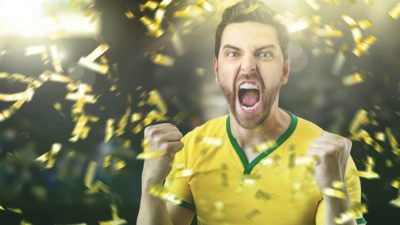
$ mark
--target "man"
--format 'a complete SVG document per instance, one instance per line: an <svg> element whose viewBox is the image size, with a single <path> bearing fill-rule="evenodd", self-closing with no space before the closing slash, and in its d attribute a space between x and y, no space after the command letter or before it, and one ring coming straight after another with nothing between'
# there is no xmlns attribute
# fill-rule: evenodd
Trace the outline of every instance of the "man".
<svg viewBox="0 0 400 225"><path fill-rule="evenodd" d="M351 142L346 138L324 131L316 125L280 108L278 104L280 87L288 82L290 67L290 60L287 54L288 42L288 33L284 26L275 19L273 11L259 1L248 0L240 2L224 11L222 20L217 29L216 36L215 56L213 64L217 82L229 104L229 115L210 120L192 131L183 138L178 129L173 124L162 124L146 127L145 134L151 149L166 151L164 156L145 161L142 178L142 196L138 221L138 225L187 225L191 223L195 211L199 224L206 225L235 224L268 224L275 225L336 224L335 218L339 218L355 204L360 202L360 184L355 165L350 156ZM149 194L150 187L162 186L165 179L165 190L176 204L166 203L162 200ZM341 221L345 224L365 224L365 220L361 217Z"/></svg>

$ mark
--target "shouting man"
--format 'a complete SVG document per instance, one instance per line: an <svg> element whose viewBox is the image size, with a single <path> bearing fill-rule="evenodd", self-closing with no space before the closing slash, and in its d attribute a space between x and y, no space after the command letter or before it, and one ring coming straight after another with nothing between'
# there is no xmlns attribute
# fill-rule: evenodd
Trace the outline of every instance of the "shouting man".
<svg viewBox="0 0 400 225"><path fill-rule="evenodd" d="M366 223L361 214L355 216L343 216L351 207L360 203L361 194L359 177L354 163L350 156L351 143L348 139L325 131L316 125L279 107L279 94L281 87L288 82L290 67L290 59L287 52L289 39L287 30L275 17L274 12L260 1L246 0L226 9L216 31L214 69L217 83L225 96L229 106L229 114L209 121L193 130L183 137L176 126L167 123L150 126L145 129L145 136L152 151L161 150L165 152L163 157L145 160L142 178L142 190L141 203L137 225L189 225L196 212L198 224L205 225L244 225L248 224L263 225L327 225L340 224L353 225ZM175 205L149 194L149 188L163 185L168 199L172 199Z"/></svg>

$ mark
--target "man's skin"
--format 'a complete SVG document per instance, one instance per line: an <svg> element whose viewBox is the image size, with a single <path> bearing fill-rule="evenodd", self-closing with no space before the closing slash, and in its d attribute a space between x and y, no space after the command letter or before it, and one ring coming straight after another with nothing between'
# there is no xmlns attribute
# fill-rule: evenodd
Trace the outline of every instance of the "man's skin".
<svg viewBox="0 0 400 225"><path fill-rule="evenodd" d="M271 140L275 140L289 127L290 117L288 113L278 107L279 89L287 83L290 70L290 59L284 59L276 30L273 26L255 22L230 23L223 31L219 55L213 61L214 70L217 82L228 102L232 133L245 153L249 161L253 159L259 154L252 150L252 146ZM185 208L168 204L163 201L148 194L148 190L151 185L161 185L170 171L174 155L182 149L183 145L181 141L182 135L174 125L170 124L160 124L145 128L145 136L150 142L150 148L156 150L161 149L166 152L165 156L145 161L142 178L142 195L137 224L142 225L189 225L193 218L193 213ZM315 167L315 180L321 191L327 187L331 187L332 181L340 181L345 183L345 174L347 162L350 156L351 142L345 138L325 131L322 135L313 142L307 153L309 157L315 157L319 159ZM239 98L239 85L244 82L249 82L256 85L260 92L260 98L254 108L250 110L243 107ZM349 208L349 202L325 196L325 225L334 225L334 218L339 216ZM345 225L352 225L356 224L354 219ZM348 196L346 188L342 191Z"/></svg>

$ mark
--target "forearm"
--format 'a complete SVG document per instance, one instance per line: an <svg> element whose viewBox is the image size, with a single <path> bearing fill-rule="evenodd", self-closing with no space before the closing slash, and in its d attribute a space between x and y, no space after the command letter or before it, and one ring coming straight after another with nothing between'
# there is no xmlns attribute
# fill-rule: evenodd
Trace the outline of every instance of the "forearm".
<svg viewBox="0 0 400 225"><path fill-rule="evenodd" d="M337 218L341 217L341 214L346 212L350 207L350 204L348 200L344 200L336 198L329 197L325 197L324 201L325 207L325 225L337 225L337 223L335 223L335 218ZM348 222L343 224L344 225L355 225L357 224L354 218Z"/></svg>
<svg viewBox="0 0 400 225"><path fill-rule="evenodd" d="M142 193L139 212L137 222L138 225L173 225L173 223L169 215L165 201L159 198L151 196L146 190L148 189L144 188Z"/></svg>

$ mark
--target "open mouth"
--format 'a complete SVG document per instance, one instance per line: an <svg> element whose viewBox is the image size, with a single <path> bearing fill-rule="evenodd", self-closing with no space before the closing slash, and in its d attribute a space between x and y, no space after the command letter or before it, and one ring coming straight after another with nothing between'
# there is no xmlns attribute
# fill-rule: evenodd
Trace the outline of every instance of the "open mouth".
<svg viewBox="0 0 400 225"><path fill-rule="evenodd" d="M240 104L242 108L246 111L251 111L255 109L257 105L257 104L260 100L260 93L259 89L255 83L248 82L244 82L239 86L239 90L238 95Z"/></svg>

